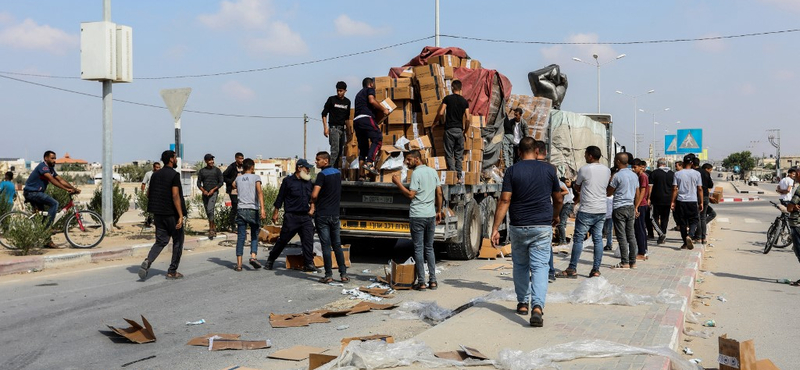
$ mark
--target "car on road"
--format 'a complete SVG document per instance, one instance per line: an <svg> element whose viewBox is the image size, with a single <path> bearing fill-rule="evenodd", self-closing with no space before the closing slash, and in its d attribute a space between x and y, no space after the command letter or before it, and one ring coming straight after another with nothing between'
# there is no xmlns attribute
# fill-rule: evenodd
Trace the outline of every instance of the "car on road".
<svg viewBox="0 0 800 370"><path fill-rule="evenodd" d="M758 177L754 175L751 175L747 183L750 186L758 186L758 182L760 181Z"/></svg>

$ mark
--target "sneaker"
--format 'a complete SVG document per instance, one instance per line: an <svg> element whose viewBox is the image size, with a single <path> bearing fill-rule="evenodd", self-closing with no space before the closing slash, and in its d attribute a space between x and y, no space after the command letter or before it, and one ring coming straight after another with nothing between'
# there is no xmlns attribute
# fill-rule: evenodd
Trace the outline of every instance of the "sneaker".
<svg viewBox="0 0 800 370"><path fill-rule="evenodd" d="M533 307L530 314L531 316L529 322L531 327L543 327L543 312L540 306L539 307L538 305ZM538 307L538 311L537 313L537 309Z"/></svg>
<svg viewBox="0 0 800 370"><path fill-rule="evenodd" d="M658 237L657 244L664 244L666 239L666 234L662 234Z"/></svg>
<svg viewBox="0 0 800 370"><path fill-rule="evenodd" d="M273 270L274 264L274 260L270 260L268 259L265 264L264 267L264 269L269 270Z"/></svg>
<svg viewBox="0 0 800 370"><path fill-rule="evenodd" d="M548 280L551 284L552 283L556 281L556 276L555 274L552 274L548 275Z"/></svg>
<svg viewBox="0 0 800 370"><path fill-rule="evenodd" d="M305 265L302 270L304 272L311 272L316 273L320 271L315 267L316 266L311 265Z"/></svg>
<svg viewBox="0 0 800 370"><path fill-rule="evenodd" d="M687 249L692 250L694 249L694 244L693 240L689 237L687 236L685 240L685 244L687 248Z"/></svg>
<svg viewBox="0 0 800 370"><path fill-rule="evenodd" d="M145 259L142 263L138 272L138 277L142 280L146 279L149 269L149 264L147 259Z"/></svg>

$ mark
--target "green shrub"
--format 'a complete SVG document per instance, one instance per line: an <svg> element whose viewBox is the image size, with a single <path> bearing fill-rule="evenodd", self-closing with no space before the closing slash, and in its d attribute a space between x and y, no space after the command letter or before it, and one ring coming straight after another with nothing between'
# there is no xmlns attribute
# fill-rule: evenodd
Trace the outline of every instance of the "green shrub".
<svg viewBox="0 0 800 370"><path fill-rule="evenodd" d="M279 187L274 186L270 184L267 184L262 187L266 217L265 224L270 226L272 223L272 215L274 211L274 203L277 197L279 191ZM283 208L279 212L279 219L282 219L283 215Z"/></svg>
<svg viewBox="0 0 800 370"><path fill-rule="evenodd" d="M207 216L204 204L203 205L202 193L196 194L194 198L190 199L187 203L187 213L192 215L192 209L195 208L197 209L197 213L199 219L207 219ZM215 213L220 207L224 207L225 197L225 193L218 193L215 205Z"/></svg>
<svg viewBox="0 0 800 370"><path fill-rule="evenodd" d="M71 198L69 193L65 190L51 184L51 185L47 186L45 193L51 196L58 202L59 206L59 211L69 203Z"/></svg>
<svg viewBox="0 0 800 370"><path fill-rule="evenodd" d="M49 228L45 226L46 219L46 215L36 214L32 218L22 217L12 217L5 220L6 224L2 225L4 230L3 234L10 244L16 247L16 253L23 255L29 255L38 251L49 241L51 234Z"/></svg>
<svg viewBox="0 0 800 370"><path fill-rule="evenodd" d="M236 231L236 227L235 223L231 219L232 207L227 207L224 203L218 206L215 210L215 214L214 221L216 225L218 231Z"/></svg>
<svg viewBox="0 0 800 370"><path fill-rule="evenodd" d="M141 210L140 216L147 218L153 216L147 211L148 205L148 197L146 192L142 191L136 187L135 192L133 197L135 206Z"/></svg>
<svg viewBox="0 0 800 370"><path fill-rule="evenodd" d="M120 188L118 184L114 184L113 189L113 225L116 226L121 217L130 207L130 201L132 196L124 193L123 189ZM102 187L98 186L95 190L92 198L89 204L89 209L94 211L102 215Z"/></svg>

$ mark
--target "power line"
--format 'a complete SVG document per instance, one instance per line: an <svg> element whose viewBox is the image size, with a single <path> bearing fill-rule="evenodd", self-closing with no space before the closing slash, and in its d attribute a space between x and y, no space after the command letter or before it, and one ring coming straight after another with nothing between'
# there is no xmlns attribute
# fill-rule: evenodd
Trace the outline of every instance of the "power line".
<svg viewBox="0 0 800 370"><path fill-rule="evenodd" d="M299 119L304 118L301 116L274 116L252 115L248 115L228 113L223 113L192 110L184 110L184 112L198 114L219 116L241 118L272 119ZM101 96L63 88L10 77L0 74L0 78L3 78L19 82L64 92L95 98L102 98ZM165 107L151 104L119 99L113 99L113 101L134 105L160 109L168 109Z"/></svg>

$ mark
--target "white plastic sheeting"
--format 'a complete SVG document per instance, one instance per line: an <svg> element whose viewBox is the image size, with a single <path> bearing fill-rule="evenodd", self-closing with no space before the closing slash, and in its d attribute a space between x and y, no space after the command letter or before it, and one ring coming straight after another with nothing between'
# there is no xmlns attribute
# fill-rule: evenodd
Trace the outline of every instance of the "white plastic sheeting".
<svg viewBox="0 0 800 370"><path fill-rule="evenodd" d="M421 302L407 301L400 304L400 306L389 316L394 319L407 320L428 320L434 323L439 323L452 316L453 310L441 307L436 304L436 302L428 301Z"/></svg>

